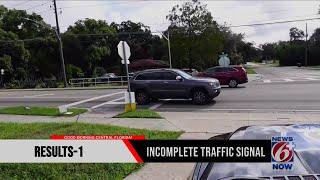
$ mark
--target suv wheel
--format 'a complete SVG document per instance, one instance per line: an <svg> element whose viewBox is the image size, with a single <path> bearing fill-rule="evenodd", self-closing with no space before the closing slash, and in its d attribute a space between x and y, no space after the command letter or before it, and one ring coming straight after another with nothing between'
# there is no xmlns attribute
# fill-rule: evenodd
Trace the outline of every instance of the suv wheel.
<svg viewBox="0 0 320 180"><path fill-rule="evenodd" d="M192 95L192 99L194 104L203 105L201 104L206 104L208 102L208 98L209 98L207 93L205 91L201 90L195 90Z"/></svg>
<svg viewBox="0 0 320 180"><path fill-rule="evenodd" d="M233 79L230 80L228 85L230 86L228 87L235 88L239 85L238 84L237 80Z"/></svg>
<svg viewBox="0 0 320 180"><path fill-rule="evenodd" d="M142 91L137 91L135 94L136 101L137 103L142 105L147 104L151 103L150 102L150 98L149 96L145 91L141 90Z"/></svg>

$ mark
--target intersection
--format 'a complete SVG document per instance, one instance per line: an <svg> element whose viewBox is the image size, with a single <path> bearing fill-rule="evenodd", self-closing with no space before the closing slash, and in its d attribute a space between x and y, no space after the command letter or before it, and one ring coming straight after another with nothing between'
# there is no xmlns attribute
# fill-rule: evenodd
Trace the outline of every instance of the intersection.
<svg viewBox="0 0 320 180"><path fill-rule="evenodd" d="M192 104L190 100L161 100L157 102L152 102L150 105L138 106L138 108L150 108L161 112L181 112L196 111L203 112L207 111L240 112L307 112L311 112L315 113L320 112L320 98L319 94L320 84L320 70L297 69L297 67L263 67L255 67L258 74L257 78L244 85L239 86L239 88L234 88L222 87L222 93L209 104L200 106ZM34 90L0 91L0 106L14 106L18 105L33 106L57 106L80 102L76 107L87 108L92 110L92 112L98 113L113 112L117 113L123 111L123 105L120 103L124 101L123 94L126 89L88 89L84 90ZM282 79L282 81L272 81L263 83L269 79ZM298 82L297 78L304 79ZM311 77L315 79L308 79L306 79Z"/></svg>

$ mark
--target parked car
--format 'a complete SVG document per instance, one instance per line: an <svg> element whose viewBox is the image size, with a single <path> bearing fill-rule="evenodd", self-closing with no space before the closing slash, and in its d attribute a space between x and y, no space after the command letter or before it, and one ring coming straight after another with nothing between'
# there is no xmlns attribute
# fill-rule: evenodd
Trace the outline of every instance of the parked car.
<svg viewBox="0 0 320 180"><path fill-rule="evenodd" d="M270 146L272 137L281 135L290 136L293 140L294 145L293 152L293 165L291 170L273 170L270 158L270 162L258 163L226 163L200 162L196 164L188 179L191 180L207 180L216 179L223 180L246 179L286 179L290 180L301 179L319 179L320 169L320 133L320 124L301 124L297 125L275 125L242 127L234 132L227 133L215 136L208 140L270 140Z"/></svg>
<svg viewBox="0 0 320 180"><path fill-rule="evenodd" d="M151 99L168 99L166 98L175 99L192 99L195 104L204 104L208 102L220 94L221 87L219 81L215 79L211 78L197 78L190 75L180 70L176 69L149 69L151 70L146 70L135 73L133 77L130 79L131 91L135 92L136 100L138 104L148 104Z"/></svg>
<svg viewBox="0 0 320 180"><path fill-rule="evenodd" d="M184 68L182 69L181 70L193 76L196 76L199 72L195 69Z"/></svg>
<svg viewBox="0 0 320 180"><path fill-rule="evenodd" d="M97 79L98 81L103 82L121 82L121 77L118 76L113 73L106 73L104 74Z"/></svg>
<svg viewBox="0 0 320 180"><path fill-rule="evenodd" d="M247 83L248 81L247 73L245 69L241 66L232 66L226 67L216 66L218 67L213 67L208 69L204 72L201 72L196 76L201 77L209 77L218 79L221 85L228 85L233 88L237 87L239 83L240 84Z"/></svg>

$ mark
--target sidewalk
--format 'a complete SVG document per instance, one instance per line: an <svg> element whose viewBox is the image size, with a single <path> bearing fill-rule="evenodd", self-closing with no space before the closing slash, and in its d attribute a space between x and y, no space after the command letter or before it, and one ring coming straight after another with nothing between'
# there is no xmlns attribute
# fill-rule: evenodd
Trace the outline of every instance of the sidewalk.
<svg viewBox="0 0 320 180"><path fill-rule="evenodd" d="M124 118L111 118L117 113L105 114L94 114L86 113L88 114L83 114L79 116L71 117L61 117L39 116L35 116L13 115L8 115L0 114L0 122L7 122L26 123L43 122L47 123L54 122L77 122L88 123L101 124L119 126L132 128L143 129L157 130L164 131L182 131L177 128L165 119L146 119Z"/></svg>
<svg viewBox="0 0 320 180"><path fill-rule="evenodd" d="M214 112L159 112L164 119L154 119L116 118L112 118L116 113L102 114L92 114L88 113L73 117L60 117L38 116L8 115L0 115L0 122L16 122L21 123L44 122L77 122L104 124L133 128L168 131L183 131L186 133L203 133L218 134L233 131L242 126L258 125L283 124L306 123L320 123L320 113L236 113Z"/></svg>

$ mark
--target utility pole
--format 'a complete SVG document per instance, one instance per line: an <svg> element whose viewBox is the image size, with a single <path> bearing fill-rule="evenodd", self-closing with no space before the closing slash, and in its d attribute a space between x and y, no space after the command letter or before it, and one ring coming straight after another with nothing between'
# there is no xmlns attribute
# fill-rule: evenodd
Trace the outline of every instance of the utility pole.
<svg viewBox="0 0 320 180"><path fill-rule="evenodd" d="M305 66L309 65L308 64L308 33L307 24L306 22L305 36L306 37L305 42Z"/></svg>
<svg viewBox="0 0 320 180"><path fill-rule="evenodd" d="M57 10L56 4L56 0L53 0L54 5L54 9L56 21L56 26L57 36L59 48L60 57L62 72L64 84L64 87L67 87L67 81L65 68L64 57L61 37L59 25Z"/></svg>
<svg viewBox="0 0 320 180"><path fill-rule="evenodd" d="M167 36L163 33L161 31L162 36L167 40L168 45L168 49L169 63L170 68L172 68L172 59L171 54L170 39L170 34L168 29L167 34L168 32Z"/></svg>

